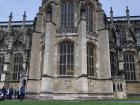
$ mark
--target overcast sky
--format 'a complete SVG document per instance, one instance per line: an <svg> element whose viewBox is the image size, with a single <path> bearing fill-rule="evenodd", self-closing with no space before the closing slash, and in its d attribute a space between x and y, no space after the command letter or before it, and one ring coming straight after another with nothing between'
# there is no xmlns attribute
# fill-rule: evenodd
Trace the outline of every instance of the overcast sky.
<svg viewBox="0 0 140 105"><path fill-rule="evenodd" d="M22 16L24 11L28 12L27 13L27 19L29 20L33 20L35 16L38 11L38 9L41 4L41 1L43 0L0 0L0 21L7 21L8 19L8 17L11 11L13 12L13 18L14 16L13 20L22 20ZM110 9L111 5L114 11L114 16L120 16L125 15L126 4L127 5L128 5L130 9L130 14L133 15L140 15L140 0L100 0L103 6L103 10L104 9L106 14L109 16Z"/></svg>

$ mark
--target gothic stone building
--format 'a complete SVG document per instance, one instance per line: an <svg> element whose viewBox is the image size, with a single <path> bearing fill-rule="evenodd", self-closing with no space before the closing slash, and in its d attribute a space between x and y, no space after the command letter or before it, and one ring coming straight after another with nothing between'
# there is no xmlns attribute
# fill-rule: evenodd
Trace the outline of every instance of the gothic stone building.
<svg viewBox="0 0 140 105"><path fill-rule="evenodd" d="M126 9L126 16L118 17L113 17L113 10L110 11L110 17L106 17L98 0L42 0L42 4L37 15L33 21L26 21L26 14L23 15L23 21L12 21L12 13L9 17L9 22L0 22L0 86L10 86L17 88L24 86L27 90L27 97L41 99L66 100L87 100L107 98L123 98L135 96L140 96L140 16L129 16L129 8Z"/></svg>

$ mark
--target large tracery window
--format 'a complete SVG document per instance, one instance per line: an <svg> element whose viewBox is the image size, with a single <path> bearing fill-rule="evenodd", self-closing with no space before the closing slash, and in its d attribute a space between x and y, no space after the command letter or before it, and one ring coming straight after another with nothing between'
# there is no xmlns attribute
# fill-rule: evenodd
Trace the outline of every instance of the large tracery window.
<svg viewBox="0 0 140 105"><path fill-rule="evenodd" d="M4 55L2 53L0 56L0 76L1 78L1 74L3 70L4 64Z"/></svg>
<svg viewBox="0 0 140 105"><path fill-rule="evenodd" d="M74 73L74 43L70 41L64 41L60 43L59 46L59 55L60 53L59 58L59 74L62 75L73 75Z"/></svg>
<svg viewBox="0 0 140 105"><path fill-rule="evenodd" d="M23 61L23 57L22 54L15 54L14 59L14 69L13 76L13 80L20 80L20 75L23 69L22 65Z"/></svg>
<svg viewBox="0 0 140 105"><path fill-rule="evenodd" d="M87 46L87 72L88 76L94 76L95 68L95 54L94 56L95 51L93 50L95 50L94 46L88 43Z"/></svg>
<svg viewBox="0 0 140 105"><path fill-rule="evenodd" d="M135 68L135 64L134 55L133 53L125 53L124 56L124 63L125 77L126 80L132 80L130 81L136 80Z"/></svg>
<svg viewBox="0 0 140 105"><path fill-rule="evenodd" d="M111 68L111 76L115 76L117 71L116 69L118 68L116 66L117 62L116 54L112 52L111 51L110 56Z"/></svg>
<svg viewBox="0 0 140 105"><path fill-rule="evenodd" d="M93 19L92 13L93 15L93 11L91 7L92 6L87 6L86 9L86 22L87 20L86 29L88 33L89 31L89 33L93 31L93 21L92 17Z"/></svg>
<svg viewBox="0 0 140 105"><path fill-rule="evenodd" d="M66 29L72 29L74 26L74 5L73 0L64 0L66 1L62 1L61 10L61 28Z"/></svg>

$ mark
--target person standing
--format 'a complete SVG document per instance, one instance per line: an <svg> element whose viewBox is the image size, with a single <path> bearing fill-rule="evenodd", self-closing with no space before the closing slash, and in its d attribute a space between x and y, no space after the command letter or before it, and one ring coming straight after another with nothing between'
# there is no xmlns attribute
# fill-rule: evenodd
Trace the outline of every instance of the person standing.
<svg viewBox="0 0 140 105"><path fill-rule="evenodd" d="M17 97L19 94L18 93L18 89L14 89L13 91L14 99L17 99Z"/></svg>
<svg viewBox="0 0 140 105"><path fill-rule="evenodd" d="M22 86L19 90L19 99L22 100L24 99L25 95L25 88Z"/></svg>
<svg viewBox="0 0 140 105"><path fill-rule="evenodd" d="M0 101L3 101L3 94L0 88Z"/></svg>
<svg viewBox="0 0 140 105"><path fill-rule="evenodd" d="M3 85L3 89L2 87L1 91L3 95L3 99L5 99L6 95L6 89Z"/></svg>
<svg viewBox="0 0 140 105"><path fill-rule="evenodd" d="M6 98L9 99L9 88L7 88L6 93Z"/></svg>
<svg viewBox="0 0 140 105"><path fill-rule="evenodd" d="M9 99L12 99L14 89L12 87L10 88L9 89Z"/></svg>

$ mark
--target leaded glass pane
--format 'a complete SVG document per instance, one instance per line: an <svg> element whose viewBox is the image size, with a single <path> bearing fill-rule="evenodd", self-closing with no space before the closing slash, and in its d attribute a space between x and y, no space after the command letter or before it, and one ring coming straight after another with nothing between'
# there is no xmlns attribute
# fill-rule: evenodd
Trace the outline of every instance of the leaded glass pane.
<svg viewBox="0 0 140 105"><path fill-rule="evenodd" d="M74 2L73 4L72 0L71 1L69 0L66 2L62 2L61 9L61 28L66 29L75 27L74 26Z"/></svg>
<svg viewBox="0 0 140 105"><path fill-rule="evenodd" d="M135 67L134 55L130 53L126 53L125 55L124 53L124 65L125 75L125 79L128 80L136 80Z"/></svg>
<svg viewBox="0 0 140 105"><path fill-rule="evenodd" d="M72 42L68 41L64 41L60 43L59 50L60 48L59 54L60 52L59 61L59 70L60 68L59 73L61 75L73 75L74 71L74 44Z"/></svg>
<svg viewBox="0 0 140 105"><path fill-rule="evenodd" d="M86 19L87 23L86 24L86 28L87 32L92 32L93 30L93 21L92 17L93 19L92 14L93 12L91 7L89 5L86 9Z"/></svg>
<svg viewBox="0 0 140 105"><path fill-rule="evenodd" d="M95 60L94 57L95 59L94 54L94 46L93 46L90 44L88 44L87 47L87 72L88 76L94 76L94 70L95 66L94 61Z"/></svg>
<svg viewBox="0 0 140 105"><path fill-rule="evenodd" d="M116 74L116 70L117 72L116 68L117 69L116 65L117 63L116 59L117 61L116 56L116 54L111 52L110 56L111 68L111 76L115 76Z"/></svg>
<svg viewBox="0 0 140 105"><path fill-rule="evenodd" d="M0 78L3 70L4 64L4 55L2 53L0 56Z"/></svg>
<svg viewBox="0 0 140 105"><path fill-rule="evenodd" d="M22 54L15 54L14 59L14 69L13 76L13 80L19 80L20 79L20 75L22 71L23 67L22 69L23 58Z"/></svg>

